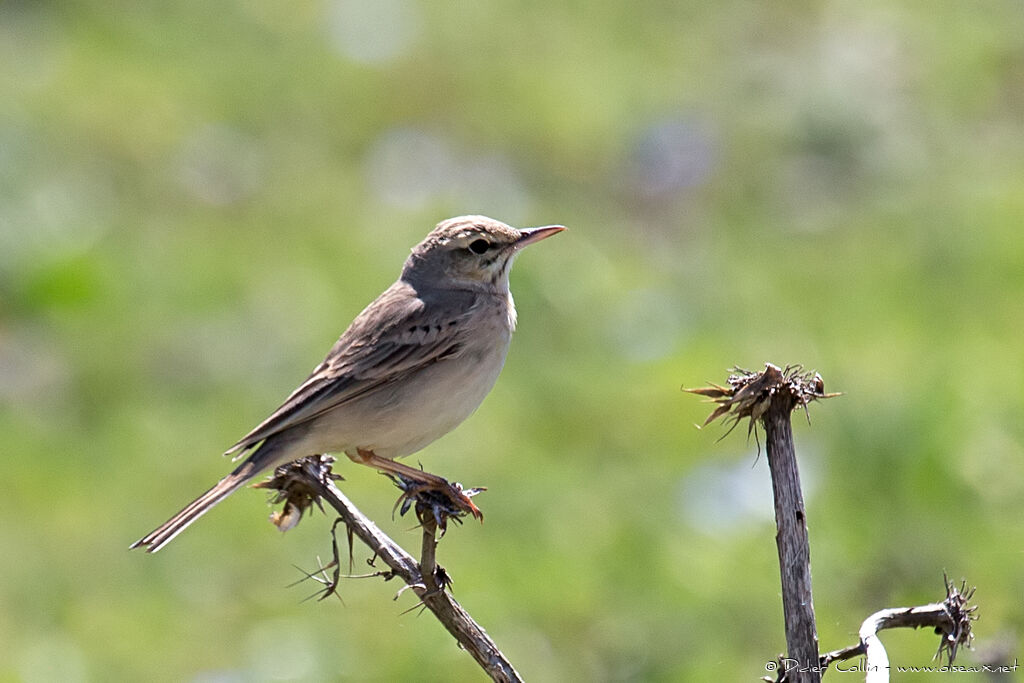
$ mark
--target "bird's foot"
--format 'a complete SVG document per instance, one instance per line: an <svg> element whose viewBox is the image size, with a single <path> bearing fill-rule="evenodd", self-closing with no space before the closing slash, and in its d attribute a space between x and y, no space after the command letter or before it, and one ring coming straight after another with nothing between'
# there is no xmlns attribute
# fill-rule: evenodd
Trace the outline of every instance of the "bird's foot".
<svg viewBox="0 0 1024 683"><path fill-rule="evenodd" d="M393 508L398 510L400 515L404 515L415 505L416 514L421 523L430 518L436 523L442 534L446 531L448 518L461 524L461 517L469 514L482 522L483 514L470 498L487 489L485 487L463 488L459 482L452 482L439 478L440 482L416 480L401 474L392 474L387 474L403 492Z"/></svg>

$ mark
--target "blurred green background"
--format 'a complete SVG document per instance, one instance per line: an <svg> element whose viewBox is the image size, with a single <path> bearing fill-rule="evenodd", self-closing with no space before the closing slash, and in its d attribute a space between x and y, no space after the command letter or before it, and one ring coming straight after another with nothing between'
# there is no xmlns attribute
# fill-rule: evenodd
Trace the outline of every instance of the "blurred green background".
<svg viewBox="0 0 1024 683"><path fill-rule="evenodd" d="M845 395L796 418L796 433L808 500L816 606L822 650L852 643L861 620L876 609L939 600L943 571L979 586L976 663L997 648L1013 661L1024 625L1024 12L1016 0L961 3L797 0L779 3L471 2L0 2L0 425L5 483L0 510L0 681L480 680L484 677L429 614L404 613L415 599L378 579L344 582L343 601L303 602L314 586L286 587L329 552L329 518L316 514L284 536L268 524L264 492L241 491L155 557L126 547L228 471L218 454L269 413L313 367L356 313L396 277L409 248L443 217L481 212L520 226L562 222L571 230L525 253L512 275L521 321L504 374L476 416L410 461L458 481L490 488L477 499L488 519L453 529L439 548L458 597L530 681L754 681L785 647L768 475L752 439L694 427L710 409L679 387L724 380L731 365L804 363ZM384 478L344 461L344 491L402 544L418 547L411 520L390 518L396 491ZM932 634L907 632L886 636L893 664L927 664L938 642Z"/></svg>

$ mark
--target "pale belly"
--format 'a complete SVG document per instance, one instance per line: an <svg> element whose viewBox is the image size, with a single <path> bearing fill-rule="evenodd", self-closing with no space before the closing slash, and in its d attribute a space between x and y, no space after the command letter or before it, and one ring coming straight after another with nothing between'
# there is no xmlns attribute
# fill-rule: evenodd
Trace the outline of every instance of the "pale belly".
<svg viewBox="0 0 1024 683"><path fill-rule="evenodd" d="M326 413L309 425L300 448L310 454L343 452L355 456L357 450L370 451L381 457L396 458L414 453L457 427L477 408L492 388L503 366L509 345L509 333L501 343L486 349L468 349L456 358L439 362L400 382L388 385Z"/></svg>

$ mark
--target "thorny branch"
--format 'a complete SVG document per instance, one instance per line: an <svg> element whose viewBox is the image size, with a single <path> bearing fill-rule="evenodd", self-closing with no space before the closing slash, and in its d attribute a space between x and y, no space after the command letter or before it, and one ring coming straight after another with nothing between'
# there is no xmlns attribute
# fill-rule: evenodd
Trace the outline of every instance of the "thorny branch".
<svg viewBox="0 0 1024 683"><path fill-rule="evenodd" d="M866 683L888 683L890 667L887 653L877 634L882 630L892 628L932 628L941 638L934 660L945 657L948 665L952 665L961 646L969 647L973 638L972 622L977 619L975 606L968 604L976 591L973 587L968 589L965 581L958 586L945 577L946 598L941 602L916 607L883 609L869 616L861 625L857 644L821 655L819 662L822 673L834 662L864 657L864 665L858 669L866 674ZM779 676L774 683L787 680L787 661L780 657L778 663Z"/></svg>
<svg viewBox="0 0 1024 683"><path fill-rule="evenodd" d="M889 661L877 633L886 628L909 627L932 627L942 638L935 659L946 655L949 665L953 662L961 645L970 646L975 607L967 605L974 593L974 588L967 590L965 581L958 588L945 577L946 600L919 607L887 609L872 614L860 627L858 644L818 656L810 577L809 543L807 539L806 518L800 487L789 417L790 412L799 405L807 412L809 402L839 395L825 392L823 379L816 373L805 373L801 366L788 366L783 370L769 363L763 372L755 373L737 368L729 378L727 387L716 385L687 391L705 396L717 405L704 425L724 416L730 424L727 434L745 419L749 420L748 437L760 420L765 429L775 499L778 543L789 656L778 657L776 683L819 680L832 662L864 656L867 683L888 683Z"/></svg>
<svg viewBox="0 0 1024 683"><path fill-rule="evenodd" d="M362 514L333 483L341 477L330 472L334 457L319 454L279 467L271 479L257 486L278 491L274 502L285 502L282 512L273 514L272 519L282 530L294 527L306 509L315 504L322 509L322 501L326 501L338 514L347 527L351 562L353 536L358 537L379 558L387 565L389 571L376 574L388 579L398 575L420 599L420 604L430 610L459 643L494 681L505 683L521 682L521 677L490 637L446 590L451 581L444 569L436 564L437 528L444 530L450 511L433 500L416 501L416 512L423 530L422 556L420 563L385 534L370 520ZM334 566L334 579L324 579L325 589L320 599L334 593L340 576L340 553L334 544L334 562L316 572Z"/></svg>
<svg viewBox="0 0 1024 683"><path fill-rule="evenodd" d="M805 511L790 421L790 413L798 404L806 409L811 401L832 396L825 393L822 377L815 373L804 373L800 366L790 366L784 370L766 363L765 371L757 373L737 369L728 379L729 387L715 386L687 390L707 397L719 405L705 421L705 425L724 415L732 422L729 432L742 420L749 419L748 436L760 420L765 430L768 462L771 472L777 529L776 539L779 559L788 660L795 663L790 680L802 683L817 683L821 677L818 665L818 643L811 585L810 553Z"/></svg>
<svg viewBox="0 0 1024 683"><path fill-rule="evenodd" d="M718 405L701 426L706 426L724 415L729 426L723 438L745 419L749 419L748 436L755 430L757 422L763 418L774 400L780 400L791 409L797 406L802 407L809 420L808 405L813 401L835 397L841 393L825 393L822 376L817 373L805 373L800 365L788 366L783 369L767 362L765 370L759 373L735 367L727 380L728 388L710 382L708 387L689 389L685 391L707 397L709 401Z"/></svg>

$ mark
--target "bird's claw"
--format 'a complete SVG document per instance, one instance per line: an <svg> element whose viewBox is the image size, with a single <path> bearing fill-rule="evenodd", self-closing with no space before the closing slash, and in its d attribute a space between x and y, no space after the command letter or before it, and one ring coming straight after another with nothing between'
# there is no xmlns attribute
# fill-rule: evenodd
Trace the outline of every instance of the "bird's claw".
<svg viewBox="0 0 1024 683"><path fill-rule="evenodd" d="M459 482L446 482L440 484L412 480L404 476L388 474L402 492L394 507L403 516L415 505L416 514L421 523L432 519L443 534L446 530L448 518L461 524L461 517L469 514L482 522L483 514L472 501L472 497L487 489L483 487L476 487L465 489Z"/></svg>

